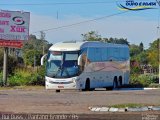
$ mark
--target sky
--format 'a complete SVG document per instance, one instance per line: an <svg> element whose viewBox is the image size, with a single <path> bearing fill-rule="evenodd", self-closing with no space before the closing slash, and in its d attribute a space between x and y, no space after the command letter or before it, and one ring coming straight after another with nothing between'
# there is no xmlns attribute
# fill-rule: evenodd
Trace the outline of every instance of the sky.
<svg viewBox="0 0 160 120"><path fill-rule="evenodd" d="M141 41L146 49L149 47L149 44L159 37L159 28L158 30L160 15L160 9L157 4L156 9L143 10L139 11L128 11L124 13L118 8L117 4L124 4L125 6L126 1L124 0L65 0L13 0L0 0L0 10L23 11L30 12L30 34L35 34L38 38L40 35L40 31L44 31L46 34L46 40L53 44L57 42L76 40L76 41L80 41L83 39L81 35L86 33L90 31L97 31L99 35L103 38L111 38L109 37L118 38L127 38L130 44L134 44L139 45ZM155 0L134 0L139 2L144 1L151 2L155 2ZM123 13L121 14L112 16L112 15L118 13ZM80 23L82 24L71 25L76 23ZM93 20L92 22L87 20ZM67 27L61 27L63 26L69 26ZM88 21L89 22L82 22L84 21ZM96 18L101 18L100 20ZM96 21L92 19L97 19Z"/></svg>

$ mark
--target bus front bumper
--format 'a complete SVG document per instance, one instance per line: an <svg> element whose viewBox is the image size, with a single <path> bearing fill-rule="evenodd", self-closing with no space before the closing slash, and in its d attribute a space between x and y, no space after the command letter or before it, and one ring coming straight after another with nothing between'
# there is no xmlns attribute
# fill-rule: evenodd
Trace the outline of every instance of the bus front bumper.
<svg viewBox="0 0 160 120"><path fill-rule="evenodd" d="M60 89L76 89L76 80L75 82L76 78L75 77L71 78L60 79L56 79L47 77L45 79L45 88L48 89L57 89L55 90Z"/></svg>

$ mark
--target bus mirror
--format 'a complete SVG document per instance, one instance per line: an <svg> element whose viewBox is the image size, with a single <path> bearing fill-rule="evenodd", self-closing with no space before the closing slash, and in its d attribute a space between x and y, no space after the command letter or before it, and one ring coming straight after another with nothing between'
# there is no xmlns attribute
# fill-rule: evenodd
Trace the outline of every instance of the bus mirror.
<svg viewBox="0 0 160 120"><path fill-rule="evenodd" d="M42 56L41 59L41 65L44 65L44 59L46 59L47 54L46 54Z"/></svg>
<svg viewBox="0 0 160 120"><path fill-rule="evenodd" d="M81 54L78 58L78 66L82 64L81 63L82 56Z"/></svg>

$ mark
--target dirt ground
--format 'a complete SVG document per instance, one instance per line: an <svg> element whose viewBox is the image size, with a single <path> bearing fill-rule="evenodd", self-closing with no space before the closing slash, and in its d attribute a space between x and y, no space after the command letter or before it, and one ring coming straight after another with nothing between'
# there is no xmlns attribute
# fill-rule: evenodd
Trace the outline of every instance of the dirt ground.
<svg viewBox="0 0 160 120"><path fill-rule="evenodd" d="M66 119L85 119L89 120L90 119L94 120L99 119L104 120L102 119L111 120L142 120L142 117L143 119L145 115L153 115L157 118L154 120L160 120L160 112L157 111L153 112L154 111L145 112L137 113L139 112L133 113L112 113L102 112L98 113L90 111L88 108L90 106L108 106L117 104L134 103L139 103L147 105L159 105L160 107L160 90L143 90L121 91L109 91L101 90L86 92L81 92L72 90L62 91L60 93L56 93L56 92L52 90L50 91L42 89L37 89L39 90L0 90L0 115L11 113L12 114L45 114L50 115L59 114L72 115L72 117Z"/></svg>

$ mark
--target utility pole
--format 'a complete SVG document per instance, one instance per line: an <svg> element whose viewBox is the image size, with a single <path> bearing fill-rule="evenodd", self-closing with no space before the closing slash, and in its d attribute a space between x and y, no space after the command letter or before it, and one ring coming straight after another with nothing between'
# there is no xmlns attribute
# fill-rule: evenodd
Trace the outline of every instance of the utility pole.
<svg viewBox="0 0 160 120"><path fill-rule="evenodd" d="M41 35L40 39L42 40L42 46L43 44L42 49L42 53L44 56L45 50L45 44L44 46L45 42L45 37L46 35L44 31L40 31L40 37Z"/></svg>
<svg viewBox="0 0 160 120"><path fill-rule="evenodd" d="M157 0L156 0L159 6L158 21L157 31L158 41L160 40L159 35L160 37L160 30L159 32L160 27L160 0L159 1ZM160 74L160 64L159 66L159 76ZM160 47L160 43L158 43L159 45L159 49ZM160 83L160 77L159 79L159 85ZM159 59L160 61L160 56ZM160 50L159 51L160 53Z"/></svg>
<svg viewBox="0 0 160 120"><path fill-rule="evenodd" d="M157 36L159 36L160 35L159 32L160 34L159 28L160 30L160 26L158 24L157 31ZM159 37L157 38L158 40L159 53L160 53L160 38ZM160 75L160 64L159 66L159 77ZM159 85L160 83L160 77L159 79ZM160 60L160 55L159 57L159 62ZM158 13L160 14L160 12ZM159 11L160 11L160 10L159 9ZM158 20L158 22L159 22L159 21ZM159 16L160 16L160 15L159 15Z"/></svg>
<svg viewBox="0 0 160 120"><path fill-rule="evenodd" d="M7 72L8 60L8 48L6 46L4 49L4 54L3 67L3 85L6 86L7 84L7 76L8 70Z"/></svg>

